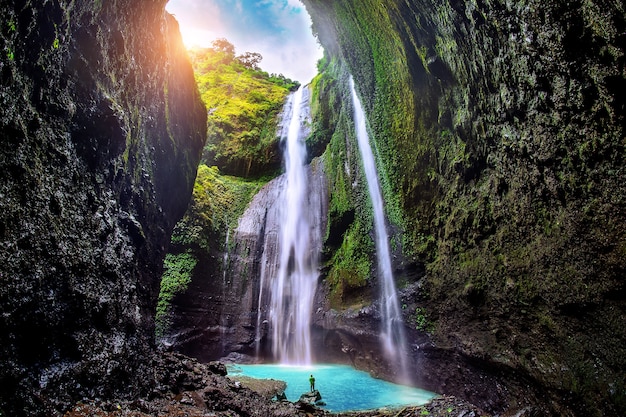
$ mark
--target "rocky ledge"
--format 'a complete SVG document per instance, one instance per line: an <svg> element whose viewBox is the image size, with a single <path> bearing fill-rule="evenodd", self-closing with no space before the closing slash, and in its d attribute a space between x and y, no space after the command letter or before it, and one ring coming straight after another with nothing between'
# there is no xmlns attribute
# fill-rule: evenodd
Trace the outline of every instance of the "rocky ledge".
<svg viewBox="0 0 626 417"><path fill-rule="evenodd" d="M210 416L251 417L255 416L266 417L324 416L329 417L387 416L404 417L425 415L434 416L490 416L474 406L454 397L437 397L424 406L395 409L385 409L335 414L310 405L285 401L274 401L269 398L266 384L232 379L227 376L223 365L214 363L201 363L196 360L177 353L158 352L153 360L154 376L154 388L147 396L133 400L121 399L102 400L98 399L85 400L76 404L63 417L97 417L130 416L135 417L168 416L206 417Z"/></svg>

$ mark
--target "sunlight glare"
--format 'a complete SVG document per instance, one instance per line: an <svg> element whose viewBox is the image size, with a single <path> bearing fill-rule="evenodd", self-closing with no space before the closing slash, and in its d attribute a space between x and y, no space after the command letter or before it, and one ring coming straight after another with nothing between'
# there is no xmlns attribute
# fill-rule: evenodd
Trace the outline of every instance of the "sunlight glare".
<svg viewBox="0 0 626 417"><path fill-rule="evenodd" d="M188 49L199 48L203 48L210 47L212 42L215 40L215 35L212 31L201 29L190 27L192 28L187 28L181 27L180 30L183 40L184 45Z"/></svg>

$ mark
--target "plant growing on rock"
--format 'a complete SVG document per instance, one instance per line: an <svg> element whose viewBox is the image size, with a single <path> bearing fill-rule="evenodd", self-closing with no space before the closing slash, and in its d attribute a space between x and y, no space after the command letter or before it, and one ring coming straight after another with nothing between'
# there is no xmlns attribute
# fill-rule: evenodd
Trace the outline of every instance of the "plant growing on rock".
<svg viewBox="0 0 626 417"><path fill-rule="evenodd" d="M164 260L164 272L162 277L155 321L156 321L156 336L162 336L169 323L168 315L171 301L176 294L185 291L191 281L192 272L197 263L197 259L191 254L187 253L174 254L168 253Z"/></svg>

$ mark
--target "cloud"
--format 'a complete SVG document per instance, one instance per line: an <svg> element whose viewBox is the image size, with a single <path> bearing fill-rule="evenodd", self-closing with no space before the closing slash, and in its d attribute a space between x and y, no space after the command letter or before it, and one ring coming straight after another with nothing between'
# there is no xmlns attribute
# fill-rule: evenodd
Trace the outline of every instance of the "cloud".
<svg viewBox="0 0 626 417"><path fill-rule="evenodd" d="M311 24L310 19L303 5L298 0L170 0L166 7L169 12L175 15L179 22L183 38L188 45L209 46L214 39L225 38L235 45L238 54L246 52L258 52L264 57L260 65L268 73L281 73L288 77L307 84L316 75L316 62L322 55L322 50L311 33Z"/></svg>

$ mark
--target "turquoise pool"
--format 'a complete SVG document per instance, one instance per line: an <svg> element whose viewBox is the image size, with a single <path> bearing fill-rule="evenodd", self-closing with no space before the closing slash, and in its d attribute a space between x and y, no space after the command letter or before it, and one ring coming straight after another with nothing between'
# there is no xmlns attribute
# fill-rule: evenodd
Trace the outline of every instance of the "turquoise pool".
<svg viewBox="0 0 626 417"><path fill-rule="evenodd" d="M371 409L385 407L396 407L408 405L421 405L433 398L437 394L420 389L396 384L371 377L368 373L358 370L346 365L317 364L309 366L298 366L271 364L261 365L233 365L229 367L229 374L234 375L239 374L256 378L281 380L287 382L286 395L288 400L297 401L302 393L309 391L309 377L312 373L316 380L315 387L321 394L326 405L322 408L335 412Z"/></svg>

